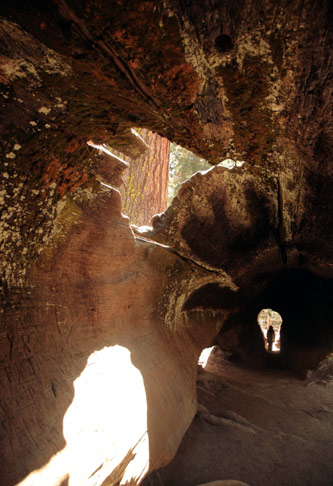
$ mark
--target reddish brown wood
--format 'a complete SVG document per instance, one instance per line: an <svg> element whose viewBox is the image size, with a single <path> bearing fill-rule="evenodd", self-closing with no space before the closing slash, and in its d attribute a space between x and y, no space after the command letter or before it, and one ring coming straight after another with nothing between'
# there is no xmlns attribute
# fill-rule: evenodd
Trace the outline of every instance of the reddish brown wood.
<svg viewBox="0 0 333 486"><path fill-rule="evenodd" d="M130 219L131 223L139 226L144 225L151 225L151 219L153 215L166 211L167 205L169 174L170 140L144 129L138 131L148 146L147 152L135 159L125 157L117 151L117 155L124 158L129 164L128 168L124 173L123 177L124 183L120 190L122 197L122 208L123 214L127 215Z"/></svg>
<svg viewBox="0 0 333 486"><path fill-rule="evenodd" d="M87 0L31 1L12 0L0 3L0 142L1 168L0 191L0 316L1 382L0 461L1 486L12 486L38 467L42 467L66 445L63 427L64 416L75 397L73 383L81 375L91 354L106 347L127 345L132 361L127 364L143 376L148 405L150 468L158 467L169 461L195 411L195 376L198 351L210 341L227 315L265 286L273 272L302 267L328 278L332 275L332 97L331 14L328 0L292 2L242 0L237 8L234 1ZM120 218L121 204L100 182L117 188L124 164L107 159L86 143L107 144L125 153L142 154L143 147L129 134L132 126L144 127L188 148L215 163L228 156L245 158L243 169L221 177L222 168L207 176L199 175L184 186L168 213L156 219L155 236L162 245L154 245L134 239L127 220ZM133 176L137 194L129 201L128 212L138 224L149 222L151 215L164 209L167 178L167 143L151 138L153 156L145 166L143 158ZM116 446L128 438L118 463L124 466L138 437L127 436L128 417L137 418L137 395L121 403L123 388L133 390L126 379L111 389L110 417L118 417L119 405L133 405L120 417L124 433L115 439ZM110 447L84 440L88 448L82 455L82 485L109 464ZM213 281L217 296L206 290L186 311L186 299L193 290ZM88 422L94 428L99 417L94 408L77 426L85 435ZM111 382L105 374L102 389L93 396L97 410ZM209 323L207 317L222 308L222 313ZM68 471L55 468L65 482ZM70 439L72 458L79 457ZM43 486L58 483L54 475ZM95 464L88 463L98 450ZM135 202L144 194L144 203Z"/></svg>

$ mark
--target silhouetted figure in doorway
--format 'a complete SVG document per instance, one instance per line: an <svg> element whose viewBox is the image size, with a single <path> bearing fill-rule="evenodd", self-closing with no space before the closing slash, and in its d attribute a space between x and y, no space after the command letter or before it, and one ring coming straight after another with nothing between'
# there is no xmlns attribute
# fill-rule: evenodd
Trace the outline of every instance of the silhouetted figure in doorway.
<svg viewBox="0 0 333 486"><path fill-rule="evenodd" d="M272 346L275 340L275 333L273 328L271 324L267 332L268 350L268 351L272 351Z"/></svg>

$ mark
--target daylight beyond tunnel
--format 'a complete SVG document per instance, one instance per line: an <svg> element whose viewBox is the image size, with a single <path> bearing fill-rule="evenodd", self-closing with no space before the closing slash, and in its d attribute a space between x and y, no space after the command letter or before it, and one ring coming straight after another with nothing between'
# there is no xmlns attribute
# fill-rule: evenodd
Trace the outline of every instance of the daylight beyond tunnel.
<svg viewBox="0 0 333 486"><path fill-rule="evenodd" d="M184 305L183 309L188 311L198 309L208 312L222 310L227 310L231 313L214 342L237 358L251 364L255 363L261 366L284 368L300 371L314 367L333 350L333 333L331 299L333 289L331 280L318 276L307 270L284 270L270 275L258 276L258 281L265 279L260 292L252 297L241 291L235 292L222 288L217 284L212 283L204 286L192 294ZM279 356L269 356L265 350L265 340L257 321L257 317L263 308L275 309L283 318L283 322L277 324L276 332L280 350ZM273 325L277 323L272 318Z"/></svg>

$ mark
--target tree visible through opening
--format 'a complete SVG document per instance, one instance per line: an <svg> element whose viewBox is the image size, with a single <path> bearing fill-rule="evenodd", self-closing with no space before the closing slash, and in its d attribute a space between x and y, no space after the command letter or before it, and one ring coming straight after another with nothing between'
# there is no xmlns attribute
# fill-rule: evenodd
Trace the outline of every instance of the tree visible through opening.
<svg viewBox="0 0 333 486"><path fill-rule="evenodd" d="M169 180L169 165L170 141L163 137L146 129L138 128L134 129L143 140L147 146L147 150L134 159L110 147L112 153L128 163L128 169L122 173L123 183L119 190L122 197L122 210L123 214L129 217L131 223L138 226L151 225L151 220L153 215L163 212L167 209L168 186Z"/></svg>

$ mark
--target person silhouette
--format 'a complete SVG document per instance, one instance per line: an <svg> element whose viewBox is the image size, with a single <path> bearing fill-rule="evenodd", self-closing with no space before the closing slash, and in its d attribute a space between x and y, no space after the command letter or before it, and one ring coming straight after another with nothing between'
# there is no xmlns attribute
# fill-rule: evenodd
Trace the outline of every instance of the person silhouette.
<svg viewBox="0 0 333 486"><path fill-rule="evenodd" d="M275 340L275 333L273 328L271 324L268 329L267 334L268 350L271 351L272 351L272 346Z"/></svg>

